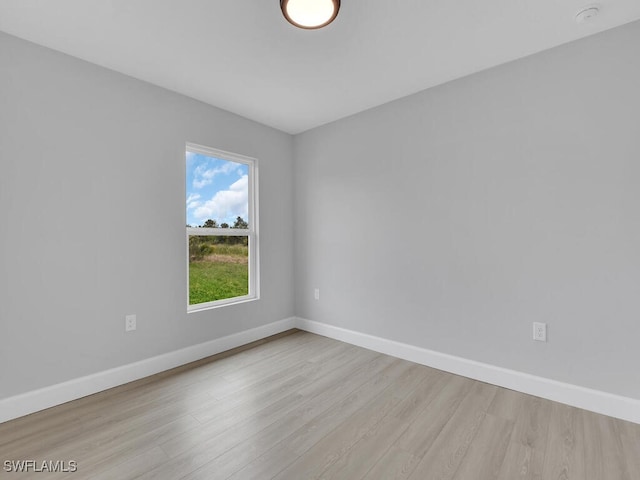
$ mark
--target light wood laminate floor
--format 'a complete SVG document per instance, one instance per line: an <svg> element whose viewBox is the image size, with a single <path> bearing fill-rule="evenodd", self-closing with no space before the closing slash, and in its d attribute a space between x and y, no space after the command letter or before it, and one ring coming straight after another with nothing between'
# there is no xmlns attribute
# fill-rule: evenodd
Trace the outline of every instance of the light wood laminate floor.
<svg viewBox="0 0 640 480"><path fill-rule="evenodd" d="M514 480L520 479L565 480L640 480L640 426L425 367L312 334L296 331L247 348L221 355L0 425L0 478L142 479L165 479L302 480L307 479ZM75 460L79 469L74 473L6 473L3 468L5 460Z"/></svg>

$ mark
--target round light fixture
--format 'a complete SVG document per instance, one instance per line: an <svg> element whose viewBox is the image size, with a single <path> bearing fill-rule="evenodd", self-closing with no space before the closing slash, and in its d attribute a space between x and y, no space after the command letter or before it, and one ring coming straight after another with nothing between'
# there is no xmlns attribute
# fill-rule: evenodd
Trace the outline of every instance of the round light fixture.
<svg viewBox="0 0 640 480"><path fill-rule="evenodd" d="M292 24L297 27L305 29L319 29L331 23L337 16L340 6L340 0L280 0L281 9L285 18Z"/></svg>

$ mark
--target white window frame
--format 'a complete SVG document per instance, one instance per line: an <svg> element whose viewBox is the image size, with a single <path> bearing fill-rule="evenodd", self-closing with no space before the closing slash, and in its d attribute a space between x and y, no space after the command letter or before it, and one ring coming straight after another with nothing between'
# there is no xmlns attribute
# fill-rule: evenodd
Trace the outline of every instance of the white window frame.
<svg viewBox="0 0 640 480"><path fill-rule="evenodd" d="M187 275L187 312L190 313L230 305L256 300L260 298L258 214L258 161L254 158L192 143L186 143L185 156L186 163L186 152L200 154L222 160L248 165L248 229L192 227L186 227L186 253ZM189 239L191 235L200 236L247 236L249 247L248 258L249 278L249 291L248 295L191 305L189 303Z"/></svg>

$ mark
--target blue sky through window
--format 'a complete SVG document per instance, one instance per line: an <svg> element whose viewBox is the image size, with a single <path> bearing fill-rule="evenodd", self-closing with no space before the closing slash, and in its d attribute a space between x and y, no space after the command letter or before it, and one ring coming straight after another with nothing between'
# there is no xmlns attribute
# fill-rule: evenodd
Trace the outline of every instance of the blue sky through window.
<svg viewBox="0 0 640 480"><path fill-rule="evenodd" d="M208 219L216 220L218 224L227 223L232 227L238 215L248 222L248 165L186 151L186 192L187 224L196 227L201 225Z"/></svg>

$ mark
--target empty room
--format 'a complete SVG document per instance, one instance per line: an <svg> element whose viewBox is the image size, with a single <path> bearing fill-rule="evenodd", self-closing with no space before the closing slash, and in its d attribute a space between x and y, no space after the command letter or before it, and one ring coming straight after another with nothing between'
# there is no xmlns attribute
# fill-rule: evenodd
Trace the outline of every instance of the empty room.
<svg viewBox="0 0 640 480"><path fill-rule="evenodd" d="M315 0L0 0L0 479L205 480L640 480L640 3L636 0L570 1Z"/></svg>

